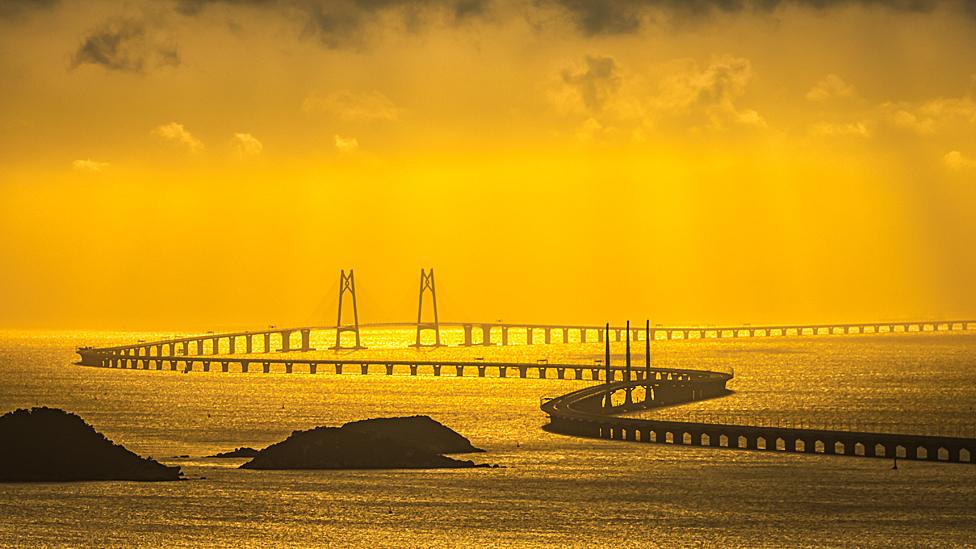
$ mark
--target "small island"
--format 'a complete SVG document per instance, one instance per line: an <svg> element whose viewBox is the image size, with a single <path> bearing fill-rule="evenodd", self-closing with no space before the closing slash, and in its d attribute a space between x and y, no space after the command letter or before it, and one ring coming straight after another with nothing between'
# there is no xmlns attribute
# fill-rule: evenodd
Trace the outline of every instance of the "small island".
<svg viewBox="0 0 976 549"><path fill-rule="evenodd" d="M466 438L425 415L400 418L381 418L349 423L339 427L319 427L304 431L295 431L287 439L259 451L253 460L242 465L242 469L409 469L490 467L467 460L459 460L441 455L447 453L480 452Z"/></svg>
<svg viewBox="0 0 976 549"><path fill-rule="evenodd" d="M250 447L240 447L233 450L225 452L221 452L207 457L210 458L254 458L260 451Z"/></svg>
<svg viewBox="0 0 976 549"><path fill-rule="evenodd" d="M78 416L60 409L36 407L29 410L21 408L0 417L0 482L50 482L112 480L141 481L167 481L180 480L181 468L165 466L150 458L144 458L109 440Z"/></svg>

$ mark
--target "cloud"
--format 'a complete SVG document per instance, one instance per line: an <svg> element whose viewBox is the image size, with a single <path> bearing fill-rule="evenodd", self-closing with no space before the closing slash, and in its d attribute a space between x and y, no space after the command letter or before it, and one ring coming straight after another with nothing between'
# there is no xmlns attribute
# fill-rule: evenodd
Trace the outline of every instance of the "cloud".
<svg viewBox="0 0 976 549"><path fill-rule="evenodd" d="M954 150L944 154L943 160L947 168L954 171L972 170L976 168L976 158L971 157L963 154L958 151Z"/></svg>
<svg viewBox="0 0 976 549"><path fill-rule="evenodd" d="M736 104L739 98L745 94L746 87L753 75L751 64L748 59L726 55L713 58L709 64L702 68L694 61L685 61L681 67L662 82L660 94L655 102L656 109L667 114L684 114L693 118L703 118L702 124L712 129L725 129L735 125L761 127L767 126L764 118L755 110L740 107Z"/></svg>
<svg viewBox="0 0 976 549"><path fill-rule="evenodd" d="M821 122L814 125L811 130L814 135L831 137L834 136L844 136L865 137L870 137L870 132L866 124L862 122L838 123Z"/></svg>
<svg viewBox="0 0 976 549"><path fill-rule="evenodd" d="M633 33L639 31L646 21L667 18L686 20L704 19L719 13L771 13L784 6L796 6L821 11L852 6L882 7L896 11L921 12L931 11L947 2L939 0L536 0L535 4L560 10L583 35L605 35ZM971 2L963 2L971 10Z"/></svg>
<svg viewBox="0 0 976 549"><path fill-rule="evenodd" d="M969 125L976 124L976 100L968 96L956 98L937 98L919 103L899 102L892 102L881 104L882 117L892 125L924 136L929 135L963 125L967 131L971 131Z"/></svg>
<svg viewBox="0 0 976 549"><path fill-rule="evenodd" d="M0 3L0 18L13 18L29 11L36 10L46 9L54 7L58 2L58 0L2 0Z"/></svg>
<svg viewBox="0 0 976 549"><path fill-rule="evenodd" d="M160 67L169 66L179 66L180 57L176 46L163 43L148 32L145 23L134 19L118 18L105 22L85 37L72 58L72 68L85 64L99 65L111 70L134 72L143 72L148 65Z"/></svg>
<svg viewBox="0 0 976 549"><path fill-rule="evenodd" d="M240 157L257 156L263 151L263 144L259 140L249 133L235 133L233 139L233 143L235 150Z"/></svg>
<svg viewBox="0 0 976 549"><path fill-rule="evenodd" d="M805 94L805 98L810 101L822 103L834 98L852 97L856 94L854 87L847 83L838 76L830 73L826 78L815 85Z"/></svg>
<svg viewBox="0 0 976 549"><path fill-rule="evenodd" d="M303 101L302 110L308 113L325 113L347 121L371 122L376 121L390 121L398 119L402 111L391 100L378 91L374 91L363 93L355 93L348 90L342 90L326 95L311 95Z"/></svg>
<svg viewBox="0 0 976 549"><path fill-rule="evenodd" d="M72 168L76 171L88 173L98 173L103 171L111 165L107 162L102 162L89 159L83 160L75 160L72 164Z"/></svg>
<svg viewBox="0 0 976 549"><path fill-rule="evenodd" d="M205 148L202 142L185 129L183 125L175 122L172 122L155 128L152 133L162 140L172 143L184 148L191 153L195 153L202 152Z"/></svg>
<svg viewBox="0 0 976 549"><path fill-rule="evenodd" d="M566 69L561 72L562 79L572 94L571 100L577 101L580 107L591 112L598 112L603 111L608 101L619 89L621 85L621 79L616 62L613 57L587 55L585 59L585 66L579 69Z"/></svg>
<svg viewBox="0 0 976 549"><path fill-rule="evenodd" d="M338 151L342 153L350 153L359 149L359 141L354 137L344 137L337 134L334 136L335 146Z"/></svg>
<svg viewBox="0 0 976 549"><path fill-rule="evenodd" d="M317 38L324 46L331 48L357 47L363 44L370 28L375 26L392 14L409 28L416 28L427 20L437 18L456 25L485 13L492 0L182 0L177 3L177 10L185 15L195 16L214 5L260 7L299 13L304 20L304 34Z"/></svg>

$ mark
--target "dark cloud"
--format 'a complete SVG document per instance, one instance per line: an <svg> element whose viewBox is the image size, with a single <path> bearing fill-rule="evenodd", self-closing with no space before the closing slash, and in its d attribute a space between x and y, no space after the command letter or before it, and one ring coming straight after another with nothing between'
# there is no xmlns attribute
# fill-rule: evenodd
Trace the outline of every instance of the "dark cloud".
<svg viewBox="0 0 976 549"><path fill-rule="evenodd" d="M767 13L784 6L797 6L820 10L852 6L872 6L900 11L924 12L933 10L940 6L962 5L972 12L976 11L976 0L960 0L956 2L949 0L534 0L538 6L555 6L565 11L569 17L581 32L587 35L632 33L638 30L650 12L657 11L681 18L700 18L719 13L734 13L738 12Z"/></svg>
<svg viewBox="0 0 976 549"><path fill-rule="evenodd" d="M585 56L585 68L575 71L567 69L562 72L563 82L575 89L587 109L592 112L598 112L602 111L608 100L620 88L621 80L616 62L613 57L597 56Z"/></svg>
<svg viewBox="0 0 976 549"><path fill-rule="evenodd" d="M57 4L59 0L0 0L0 18L12 18L28 11L51 8Z"/></svg>
<svg viewBox="0 0 976 549"><path fill-rule="evenodd" d="M72 59L73 68L84 64L96 64L112 70L135 72L142 72L150 66L177 66L180 62L179 53L175 46L162 44L151 35L143 22L132 19L119 18L106 22L85 37Z"/></svg>
<svg viewBox="0 0 976 549"><path fill-rule="evenodd" d="M304 34L316 37L327 47L336 48L361 45L370 25L382 16L392 12L399 12L408 29L416 29L422 26L425 17L435 13L445 14L452 23L459 23L485 13L491 0L178 0L176 4L177 10L186 15L198 15L210 6L263 7L297 13L305 18Z"/></svg>

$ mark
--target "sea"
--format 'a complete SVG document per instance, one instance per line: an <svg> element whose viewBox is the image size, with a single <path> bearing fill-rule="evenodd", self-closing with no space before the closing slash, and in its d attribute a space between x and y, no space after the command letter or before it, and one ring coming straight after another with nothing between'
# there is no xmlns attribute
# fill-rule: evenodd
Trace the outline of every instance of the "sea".
<svg viewBox="0 0 976 549"><path fill-rule="evenodd" d="M0 331L0 413L33 406L59 407L78 414L111 440L145 456L182 468L187 480L175 482L0 483L0 546L196 547L345 546L396 547L952 547L976 545L976 465L901 461L895 470L890 460L681 446L577 438L544 432L540 401L595 382L527 377L478 377L474 367L458 378L449 367L437 378L428 370L363 374L351 364L341 376L325 365L316 373L252 372L123 370L78 366L76 346L124 344L172 337L172 332ZM651 359L655 366L735 371L729 396L641 413L676 418L762 424L788 424L976 437L976 331L944 333L737 338L652 342ZM257 471L237 469L246 460L205 457L241 446L264 447L298 430L368 418L426 414L457 431L487 452L463 457L500 466L492 469L367 471ZM341 353L346 360L382 357L593 364L604 355L602 342L458 348L462 333L444 332L447 347L419 350L407 348L414 335L411 330L377 329L362 333L367 350ZM302 357L334 357L332 334L315 331L312 350ZM612 362L623 364L624 344L613 342ZM634 364L644 365L643 343L635 345Z"/></svg>

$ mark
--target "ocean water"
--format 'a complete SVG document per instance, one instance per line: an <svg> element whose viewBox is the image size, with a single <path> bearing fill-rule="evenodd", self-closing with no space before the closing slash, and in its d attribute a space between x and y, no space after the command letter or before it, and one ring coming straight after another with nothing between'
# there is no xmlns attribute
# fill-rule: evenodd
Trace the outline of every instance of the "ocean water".
<svg viewBox="0 0 976 549"><path fill-rule="evenodd" d="M962 546L976 544L976 466L903 461L895 471L887 460L771 453L582 439L546 433L539 400L585 386L589 381L476 377L472 367L462 379L445 367L444 377L348 373L284 374L112 370L75 366L75 345L129 343L173 334L80 332L1 332L0 337L0 412L41 404L75 411L109 438L141 454L181 466L189 480L175 483L98 482L94 483L0 484L0 546L299 546L340 545L401 546ZM972 436L976 418L976 332L947 334L832 336L654 342L652 353L656 366L735 369L728 397L650 412L671 417L766 423L791 423ZM371 417L428 414L489 451L472 459L504 466L497 469L426 471L247 471L235 469L245 460L218 460L201 457L243 445L260 447L282 439L295 430ZM603 354L602 343L586 343L420 351L400 348L413 334L387 329L364 334L368 348L348 358L386 356L592 363ZM323 332L313 345L324 350L332 343ZM622 344L614 344L614 362L621 363ZM444 336L455 343L460 333Z"/></svg>

